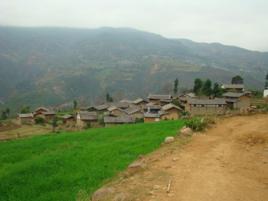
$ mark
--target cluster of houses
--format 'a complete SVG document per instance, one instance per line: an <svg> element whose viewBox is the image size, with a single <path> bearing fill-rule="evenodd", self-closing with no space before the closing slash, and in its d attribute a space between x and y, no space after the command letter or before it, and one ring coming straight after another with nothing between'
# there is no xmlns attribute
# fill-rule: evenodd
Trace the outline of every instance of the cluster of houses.
<svg viewBox="0 0 268 201"><path fill-rule="evenodd" d="M192 116L197 115L217 115L226 114L226 112L232 110L242 112L246 112L250 107L250 99L251 93L244 90L244 85L238 84L221 85L225 92L221 98L203 97L197 97L194 93L189 93L176 96L151 94L146 99L140 98L133 100L123 100L113 103L109 103L81 108L74 114L66 114L60 117L62 120L63 124L78 127L76 128L97 127L103 124L106 126L117 124L135 123L139 121L150 122L154 122L164 120L173 120L181 118L182 115L187 114ZM19 114L20 123L30 123L34 122L34 119L41 116L46 121L50 120L57 114L53 111L42 107L37 109L33 113L27 114Z"/></svg>
<svg viewBox="0 0 268 201"><path fill-rule="evenodd" d="M18 114L18 118L19 124L32 124L34 123L36 119L40 118L44 119L45 122L49 122L50 121L56 116L56 112L47 108L43 107L38 107L34 112L23 114Z"/></svg>

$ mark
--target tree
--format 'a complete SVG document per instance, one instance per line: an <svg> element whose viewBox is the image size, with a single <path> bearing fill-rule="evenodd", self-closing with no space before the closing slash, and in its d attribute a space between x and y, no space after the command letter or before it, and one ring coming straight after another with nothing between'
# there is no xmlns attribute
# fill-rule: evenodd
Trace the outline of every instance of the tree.
<svg viewBox="0 0 268 201"><path fill-rule="evenodd" d="M1 111L1 115L0 119L4 120L8 118L10 114L10 109L8 108L4 109L6 110Z"/></svg>
<svg viewBox="0 0 268 201"><path fill-rule="evenodd" d="M52 131L55 132L56 128L58 125L57 121L57 117L54 117L52 120Z"/></svg>
<svg viewBox="0 0 268 201"><path fill-rule="evenodd" d="M221 97L222 93L222 89L221 89L219 84L217 82L215 83L214 84L212 92L215 97Z"/></svg>
<svg viewBox="0 0 268 201"><path fill-rule="evenodd" d="M7 117L6 111L2 111L1 114L1 119L3 120L7 119L8 115Z"/></svg>
<svg viewBox="0 0 268 201"><path fill-rule="evenodd" d="M77 109L77 105L78 105L76 100L74 100L73 103L73 109L76 110Z"/></svg>
<svg viewBox="0 0 268 201"><path fill-rule="evenodd" d="M21 108L21 113L23 114L30 113L30 107L29 106L25 106Z"/></svg>
<svg viewBox="0 0 268 201"><path fill-rule="evenodd" d="M268 74L267 72L265 84L265 89L268 89Z"/></svg>
<svg viewBox="0 0 268 201"><path fill-rule="evenodd" d="M236 76L234 76L231 81L232 84L243 84L244 81L242 77L238 75Z"/></svg>
<svg viewBox="0 0 268 201"><path fill-rule="evenodd" d="M178 87L179 81L177 77L174 82L174 87L173 91L175 95L176 95L178 91Z"/></svg>
<svg viewBox="0 0 268 201"><path fill-rule="evenodd" d="M107 93L106 96L106 101L109 102L113 102L113 98L111 97L109 93Z"/></svg>
<svg viewBox="0 0 268 201"><path fill-rule="evenodd" d="M202 93L207 96L210 96L212 93L212 83L210 79L207 79L204 83L202 89Z"/></svg>
<svg viewBox="0 0 268 201"><path fill-rule="evenodd" d="M5 111L8 117L9 117L10 113L10 109L8 108L6 108L6 111Z"/></svg>
<svg viewBox="0 0 268 201"><path fill-rule="evenodd" d="M197 95L201 93L201 91L203 84L202 80L198 78L196 78L194 82L194 85L193 90L196 95Z"/></svg>

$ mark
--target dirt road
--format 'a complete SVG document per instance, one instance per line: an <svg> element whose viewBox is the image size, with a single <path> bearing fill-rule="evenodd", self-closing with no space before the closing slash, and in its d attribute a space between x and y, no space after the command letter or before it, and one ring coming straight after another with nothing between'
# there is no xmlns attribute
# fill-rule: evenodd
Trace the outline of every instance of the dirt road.
<svg viewBox="0 0 268 201"><path fill-rule="evenodd" d="M194 135L189 143L182 145L179 139L172 144L164 146L151 155L144 158L147 165L147 169L130 177L117 180L112 185L116 192L121 194L126 200L155 201L268 201L268 115L255 115L249 116L233 117L219 121L216 127L210 129L203 134Z"/></svg>

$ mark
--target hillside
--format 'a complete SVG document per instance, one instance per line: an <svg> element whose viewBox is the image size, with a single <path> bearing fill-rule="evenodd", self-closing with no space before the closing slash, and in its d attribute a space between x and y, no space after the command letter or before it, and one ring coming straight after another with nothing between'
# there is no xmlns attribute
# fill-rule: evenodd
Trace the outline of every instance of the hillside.
<svg viewBox="0 0 268 201"><path fill-rule="evenodd" d="M24 139L5 142L0 142L0 200L11 201L17 200L22 201L49 201L53 200L70 201L75 201L78 195L83 195L87 198L106 181L111 178L124 169L141 154L145 154L151 152L160 146L166 136L176 135L177 131L183 126L183 121L164 121L157 123L140 124L130 125L125 125L108 128L91 129L83 132L73 132L40 136Z"/></svg>
<svg viewBox="0 0 268 201"><path fill-rule="evenodd" d="M245 79L246 85L250 88L262 88L264 84L264 76L268 70L268 53L257 52L235 47L218 44L197 43L189 40L181 39L168 39L159 35L126 28L75 29L67 28L34 28L0 27L0 104L18 107L22 105L54 105L78 99L86 103L102 101L106 92L110 92L116 98L126 97L130 98L140 96L145 96L150 92L169 92L173 81L177 76L180 81L180 88L190 87L195 77L208 78L220 82L227 82L234 74L241 74Z"/></svg>

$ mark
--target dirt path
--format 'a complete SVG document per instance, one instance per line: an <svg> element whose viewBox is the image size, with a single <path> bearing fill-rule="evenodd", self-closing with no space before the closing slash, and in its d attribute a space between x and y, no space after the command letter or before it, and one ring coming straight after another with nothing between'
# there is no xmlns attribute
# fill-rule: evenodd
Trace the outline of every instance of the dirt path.
<svg viewBox="0 0 268 201"><path fill-rule="evenodd" d="M268 201L268 115L255 115L249 116L233 117L220 121L215 128L212 128L204 134L196 135L193 136L191 142L185 145L181 145L181 140L178 140L172 144L164 146L154 153L144 158L148 166L146 170L130 177L117 180L112 185L121 196L127 198L124 200L157 201ZM166 191L170 182L170 191Z"/></svg>

